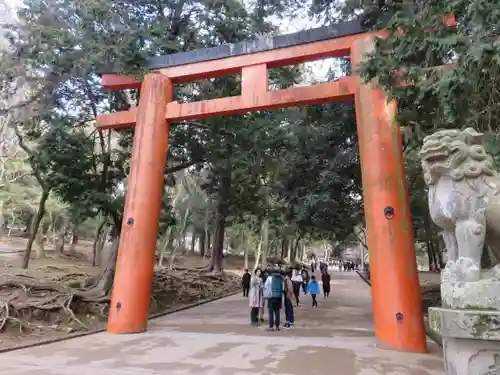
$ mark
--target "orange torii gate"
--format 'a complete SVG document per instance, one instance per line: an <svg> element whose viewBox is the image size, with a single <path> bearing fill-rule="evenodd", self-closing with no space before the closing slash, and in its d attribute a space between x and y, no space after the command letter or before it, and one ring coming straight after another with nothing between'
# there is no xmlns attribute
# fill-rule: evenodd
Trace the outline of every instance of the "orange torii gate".
<svg viewBox="0 0 500 375"><path fill-rule="evenodd" d="M108 323L108 332L117 333L143 332L147 327L148 313L165 165L165 155L168 145L168 129L171 122L194 119L350 99L355 101L362 174L372 285L373 311L376 337L380 346L391 349L415 352L426 352L426 342L413 237L399 125L395 122L396 104L388 101L384 93L373 83L362 83L357 75L345 77L337 81L306 87L298 87L275 91L268 91L268 69L327 58L350 56L354 71L365 55L373 49L375 36L383 36L383 32L368 32L357 20L328 28L315 29L293 34L152 58L145 67L152 71L141 82L129 77L113 74L102 74L102 86L110 90L141 89L139 105L127 111L102 115L97 118L97 127L117 129L135 126L131 171L129 177L122 231ZM241 73L241 95L189 103L173 102L173 84L205 78L224 76ZM454 26L454 17L444 19L447 25Z"/></svg>

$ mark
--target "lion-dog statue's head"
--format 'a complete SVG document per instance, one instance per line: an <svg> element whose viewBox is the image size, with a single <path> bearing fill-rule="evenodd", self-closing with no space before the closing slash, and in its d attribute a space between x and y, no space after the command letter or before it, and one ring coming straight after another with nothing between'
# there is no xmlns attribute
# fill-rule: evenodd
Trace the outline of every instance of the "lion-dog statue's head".
<svg viewBox="0 0 500 375"><path fill-rule="evenodd" d="M482 175L492 176L496 173L493 168L493 159L487 154L483 145L484 134L479 133L472 128L468 128L464 130L443 130L426 137L419 153L421 159L425 182L428 185L434 185L442 176L448 176L455 181L459 181L465 178L476 178Z"/></svg>

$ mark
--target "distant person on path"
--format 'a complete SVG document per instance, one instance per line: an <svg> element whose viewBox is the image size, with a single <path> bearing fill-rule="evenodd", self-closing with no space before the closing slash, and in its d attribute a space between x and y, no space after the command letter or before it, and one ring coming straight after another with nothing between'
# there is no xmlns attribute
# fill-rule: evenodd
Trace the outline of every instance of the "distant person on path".
<svg viewBox="0 0 500 375"><path fill-rule="evenodd" d="M268 276L264 285L264 296L267 300L268 305L269 323L269 327L265 330L270 331L280 331L280 314L282 305L284 286L284 281L279 269L274 269L269 276Z"/></svg>
<svg viewBox="0 0 500 375"><path fill-rule="evenodd" d="M243 297L248 297L249 293L251 278L252 277L249 272L248 269L245 269L245 271L242 277L241 283L243 291Z"/></svg>
<svg viewBox="0 0 500 375"><path fill-rule="evenodd" d="M308 283L310 279L309 274L306 268L304 267L303 266L301 273L301 274L303 281L302 287L303 289L303 293L306 294L307 294L307 289Z"/></svg>
<svg viewBox="0 0 500 375"><path fill-rule="evenodd" d="M303 285L303 281L302 276L299 269L296 269L293 276L292 276L291 280L293 284L293 292L295 297L296 305L297 306L299 306L299 298L301 286Z"/></svg>
<svg viewBox="0 0 500 375"><path fill-rule="evenodd" d="M294 310L292 301L294 297L294 286L291 278L293 274L293 269L288 269L285 275L284 288L284 294L285 314L286 322L284 325L285 328L294 328Z"/></svg>
<svg viewBox="0 0 500 375"><path fill-rule="evenodd" d="M308 293L310 293L312 298L312 307L317 307L318 305L317 300L316 298L319 293L320 295L320 287L314 275L312 275L310 280L308 284Z"/></svg>
<svg viewBox="0 0 500 375"><path fill-rule="evenodd" d="M251 276L249 291L249 306L251 310L250 316L252 325L259 325L259 311L263 308L264 304L263 293L263 282L261 278L261 271L258 267L254 272L254 276Z"/></svg>
<svg viewBox="0 0 500 375"><path fill-rule="evenodd" d="M322 275L322 284L324 296L325 299L329 296L330 292L330 287L331 289L330 282L331 278L328 272L324 272Z"/></svg>

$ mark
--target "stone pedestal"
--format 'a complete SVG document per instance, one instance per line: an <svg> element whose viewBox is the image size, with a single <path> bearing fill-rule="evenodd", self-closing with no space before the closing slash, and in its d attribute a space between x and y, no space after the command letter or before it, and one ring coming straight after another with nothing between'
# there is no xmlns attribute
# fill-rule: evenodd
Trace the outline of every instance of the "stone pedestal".
<svg viewBox="0 0 500 375"><path fill-rule="evenodd" d="M500 312L492 310L444 308L429 308L429 323L432 329L440 333L443 339L443 347L446 375L500 375Z"/></svg>

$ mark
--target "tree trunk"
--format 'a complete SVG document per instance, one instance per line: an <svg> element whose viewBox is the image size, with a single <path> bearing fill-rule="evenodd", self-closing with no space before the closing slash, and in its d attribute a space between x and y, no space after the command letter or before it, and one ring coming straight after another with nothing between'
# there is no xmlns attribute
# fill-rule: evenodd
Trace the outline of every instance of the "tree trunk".
<svg viewBox="0 0 500 375"><path fill-rule="evenodd" d="M42 193L39 203L37 212L33 220L29 237L28 241L25 248L22 266L23 270L28 268L33 244L37 235L41 222L45 213L45 205L47 200L49 196L49 190L44 189Z"/></svg>
<svg viewBox="0 0 500 375"><path fill-rule="evenodd" d="M243 246L244 267L244 269L248 269L249 265L248 266L249 261L248 256L248 247L249 249L248 239L245 235L244 229L241 234L241 245L239 246Z"/></svg>
<svg viewBox="0 0 500 375"><path fill-rule="evenodd" d="M45 257L45 235L41 229L43 228L39 228L35 237L35 241L34 242L36 246L35 247L36 259L44 259Z"/></svg>
<svg viewBox="0 0 500 375"><path fill-rule="evenodd" d="M191 238L191 242L190 253L193 254L195 253L195 245L197 237L196 236L196 232L193 227L193 230Z"/></svg>
<svg viewBox="0 0 500 375"><path fill-rule="evenodd" d="M0 200L0 240L2 237L4 232L5 226L6 220L5 222L4 209L4 201L2 200Z"/></svg>
<svg viewBox="0 0 500 375"><path fill-rule="evenodd" d="M102 296L110 295L112 289L116 267L116 263L117 259L120 240L120 236L112 238L112 243L108 252L107 253L107 259L102 270L99 275L98 281L96 285L96 289L100 291Z"/></svg>
<svg viewBox="0 0 500 375"><path fill-rule="evenodd" d="M162 267L164 258L168 248L172 249L173 239L171 236L172 230L172 226L168 226L165 237L164 244L160 250L160 254L158 264L158 266Z"/></svg>
<svg viewBox="0 0 500 375"><path fill-rule="evenodd" d="M223 211L225 210L218 206L216 210L215 221L215 225L213 239L210 269L213 273L218 273L222 272L223 249L224 243L225 226L226 222L226 218ZM221 202L221 205L226 204Z"/></svg>
<svg viewBox="0 0 500 375"><path fill-rule="evenodd" d="M93 245L93 250L92 265L94 268L97 264L97 259L99 259L100 253L105 242L105 237L106 233L103 230L106 223L106 219L103 219L99 225L96 231L95 237ZM104 241L102 241L103 233L104 232Z"/></svg>
<svg viewBox="0 0 500 375"><path fill-rule="evenodd" d="M200 241L200 255L203 259L203 264L206 255L208 251L209 241L210 241L209 234L209 228L208 224L209 210L208 205L205 211L204 224L204 229L203 236L201 236Z"/></svg>
<svg viewBox="0 0 500 375"><path fill-rule="evenodd" d="M207 237L205 233L204 235L200 237L199 246L199 248L200 256L203 257L205 256L206 236Z"/></svg>
<svg viewBox="0 0 500 375"><path fill-rule="evenodd" d="M220 186L219 186L215 216L213 239L212 245L211 260L209 269L215 273L221 273L223 268L222 261L223 263L223 255L225 232L226 220L228 213L227 201L230 195L231 181L231 172L230 165L228 165L226 170L222 170L220 176L221 174Z"/></svg>
<svg viewBox="0 0 500 375"><path fill-rule="evenodd" d="M62 254L63 254L64 250L65 242L65 232L62 230L61 230L57 232L55 236L55 250L57 255Z"/></svg>
<svg viewBox="0 0 500 375"><path fill-rule="evenodd" d="M296 240L294 250L293 248L293 253L296 254L298 254L300 247L301 235L299 235ZM294 260L296 259L294 255Z"/></svg>
<svg viewBox="0 0 500 375"><path fill-rule="evenodd" d="M74 232L71 237L70 247L70 251L71 253L75 253L76 251L76 246L78 242L79 238Z"/></svg>
<svg viewBox="0 0 500 375"><path fill-rule="evenodd" d="M254 265L253 269L256 270L259 265L260 260L262 251L263 239L262 235L262 231L261 229L261 234L254 258Z"/></svg>
<svg viewBox="0 0 500 375"><path fill-rule="evenodd" d="M269 245L268 232L268 220L266 217L263 221L262 228L262 247L261 268L264 269L267 265L268 259L268 249Z"/></svg>
<svg viewBox="0 0 500 375"><path fill-rule="evenodd" d="M280 258L283 259L285 258L285 253L287 253L288 243L287 239L285 238L283 238L281 242L281 247Z"/></svg>
<svg viewBox="0 0 500 375"><path fill-rule="evenodd" d="M284 244L285 249L287 253L286 258L290 264L292 261L293 251L292 251L294 246L293 245L293 238L289 241L285 241Z"/></svg>
<svg viewBox="0 0 500 375"><path fill-rule="evenodd" d="M116 217L113 221L113 229L111 234L112 242L110 248L106 251L103 250L102 254L104 258L102 263L103 265L97 278L96 279L95 289L99 292L99 296L106 296L110 295L113 285L120 240L121 226L121 218Z"/></svg>
<svg viewBox="0 0 500 375"><path fill-rule="evenodd" d="M183 246L183 241L181 241L181 237L185 237L185 229L187 225L187 221L190 213L190 204L188 204L182 221L182 227L180 228L177 240L177 247L173 249L170 259L169 266L170 269L172 269L174 261L175 261L176 251L179 247Z"/></svg>

